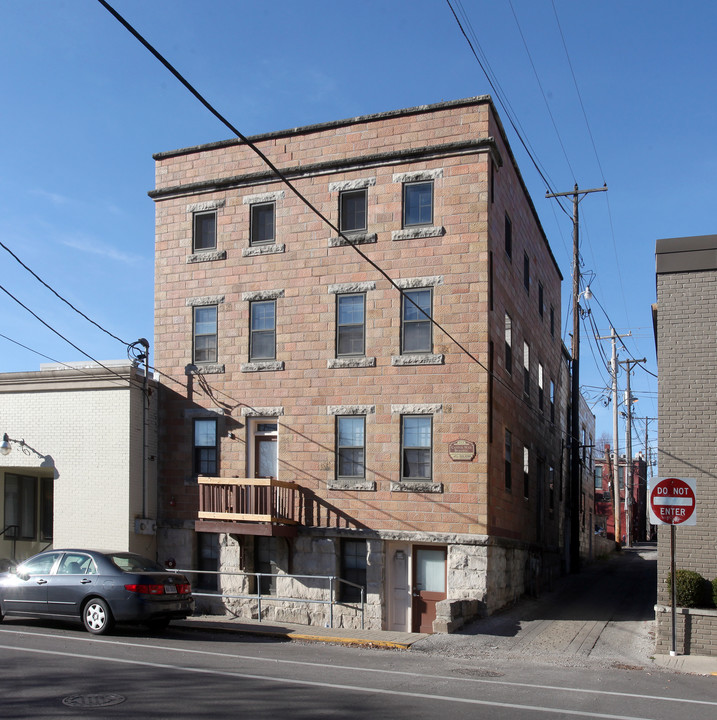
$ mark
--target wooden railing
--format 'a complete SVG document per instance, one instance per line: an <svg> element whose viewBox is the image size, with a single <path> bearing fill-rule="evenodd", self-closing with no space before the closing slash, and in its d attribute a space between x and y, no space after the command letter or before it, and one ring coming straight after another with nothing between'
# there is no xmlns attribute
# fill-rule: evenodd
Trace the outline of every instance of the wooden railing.
<svg viewBox="0 0 717 720"><path fill-rule="evenodd" d="M229 478L199 477L199 506L198 519L204 520L267 523L296 524L295 512L295 496L298 487L295 483L266 478Z"/></svg>

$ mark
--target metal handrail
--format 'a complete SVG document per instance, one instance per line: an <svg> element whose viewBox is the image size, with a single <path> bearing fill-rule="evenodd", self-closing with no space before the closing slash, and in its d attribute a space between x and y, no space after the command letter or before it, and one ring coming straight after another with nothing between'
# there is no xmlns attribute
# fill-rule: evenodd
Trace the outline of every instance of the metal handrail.
<svg viewBox="0 0 717 720"><path fill-rule="evenodd" d="M364 587L336 576L327 576L288 574L262 573L232 572L180 569L171 568L172 572L179 573L201 575L234 576L252 577L256 579L257 594L237 594L201 592L191 591L195 597L218 597L232 599L252 599L257 601L258 622L262 622L262 600L295 603L304 603L329 605L329 627L333 629L334 611L334 605L353 607L351 603L335 601L335 582L360 589L361 630L365 627L365 591ZM309 598L294 598L263 594L261 588L260 577L295 579L328 580L330 600L321 600Z"/></svg>

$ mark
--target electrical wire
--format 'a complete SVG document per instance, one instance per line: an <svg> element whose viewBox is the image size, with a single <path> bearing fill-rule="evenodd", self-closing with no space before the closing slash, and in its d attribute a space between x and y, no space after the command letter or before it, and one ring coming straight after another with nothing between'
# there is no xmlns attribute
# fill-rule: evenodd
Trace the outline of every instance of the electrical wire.
<svg viewBox="0 0 717 720"><path fill-rule="evenodd" d="M4 287L0 284L0 289L5 293L13 300L34 317L42 324L80 353L94 362L105 370L119 378L124 382L127 380L97 360L72 342L51 326L17 298Z"/></svg>
<svg viewBox="0 0 717 720"><path fill-rule="evenodd" d="M109 331L90 318L62 296L40 277L29 267L11 250L0 240L0 246L14 258L20 265L58 298L86 320L111 337L128 347L131 344L126 342Z"/></svg>

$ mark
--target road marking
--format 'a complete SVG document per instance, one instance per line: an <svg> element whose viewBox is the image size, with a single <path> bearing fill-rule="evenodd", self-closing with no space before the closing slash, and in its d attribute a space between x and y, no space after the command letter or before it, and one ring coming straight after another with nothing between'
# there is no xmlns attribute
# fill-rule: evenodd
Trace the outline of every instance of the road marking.
<svg viewBox="0 0 717 720"><path fill-rule="evenodd" d="M384 689L287 678L181 666L171 664L125 659L100 657L91 655L57 651L22 648L0 645L0 649L31 654L98 661L110 663L215 676L321 688L378 695L384 695L444 702L538 712L590 718L594 720L652 720L644 717L608 714L533 705L527 705L432 694Z"/></svg>
<svg viewBox="0 0 717 720"><path fill-rule="evenodd" d="M102 644L187 654L191 654L250 661L256 663L261 662L279 665L292 665L323 669L331 669L372 674L391 675L415 678L416 672L351 666L272 658L223 652L218 652L126 641L83 636L59 636L21 630L0 629L0 633L30 636L96 644ZM452 681L458 683L467 683L504 686L571 693L628 698L711 706L717 707L717 702L670 696L663 696L592 689L525 683L485 678L471 678L451 676L421 674L424 679Z"/></svg>

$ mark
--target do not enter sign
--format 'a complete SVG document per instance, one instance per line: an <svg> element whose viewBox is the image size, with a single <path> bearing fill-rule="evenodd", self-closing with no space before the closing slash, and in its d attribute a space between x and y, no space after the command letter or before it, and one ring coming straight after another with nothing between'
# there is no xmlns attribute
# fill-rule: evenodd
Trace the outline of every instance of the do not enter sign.
<svg viewBox="0 0 717 720"><path fill-rule="evenodd" d="M687 525L696 525L696 483L694 479L667 478L658 478L650 490L650 512L652 524Z"/></svg>

